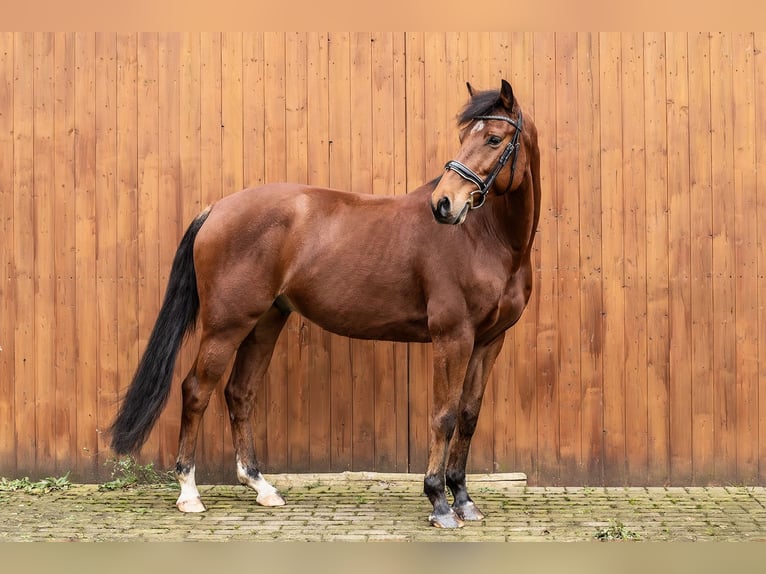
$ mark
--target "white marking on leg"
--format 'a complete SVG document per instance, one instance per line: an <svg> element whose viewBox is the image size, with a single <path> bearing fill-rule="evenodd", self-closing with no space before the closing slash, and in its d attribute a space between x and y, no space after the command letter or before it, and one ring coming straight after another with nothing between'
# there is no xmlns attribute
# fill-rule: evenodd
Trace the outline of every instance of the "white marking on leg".
<svg viewBox="0 0 766 574"><path fill-rule="evenodd" d="M176 475L178 481L181 488L181 492L175 504L179 510L186 513L195 512L204 512L206 509L202 502L196 485L195 476L195 468L193 465L187 475Z"/></svg>
<svg viewBox="0 0 766 574"><path fill-rule="evenodd" d="M261 505L266 506L281 506L285 504L283 497L279 494L278 490L274 487L258 472L256 478L251 477L248 473L246 468L237 456L237 477L242 484L252 489L257 493L256 502Z"/></svg>

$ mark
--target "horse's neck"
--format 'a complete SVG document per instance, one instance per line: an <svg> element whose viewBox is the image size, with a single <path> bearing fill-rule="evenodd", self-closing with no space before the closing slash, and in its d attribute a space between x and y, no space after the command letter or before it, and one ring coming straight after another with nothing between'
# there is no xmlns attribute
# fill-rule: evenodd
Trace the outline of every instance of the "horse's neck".
<svg viewBox="0 0 766 574"><path fill-rule="evenodd" d="M488 214L489 218L488 225L492 226L494 234L515 253L523 253L530 249L531 243L531 236L534 232L533 228L534 210L534 199L531 186L523 185L517 189L506 193L501 196L495 197L496 201L488 202L491 207Z"/></svg>

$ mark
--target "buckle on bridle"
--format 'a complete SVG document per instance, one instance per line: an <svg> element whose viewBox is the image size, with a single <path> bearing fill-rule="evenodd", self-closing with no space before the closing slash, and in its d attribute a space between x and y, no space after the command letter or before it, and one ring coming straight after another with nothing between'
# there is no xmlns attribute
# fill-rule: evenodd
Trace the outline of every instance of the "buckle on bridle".
<svg viewBox="0 0 766 574"><path fill-rule="evenodd" d="M469 207L471 210L480 208L485 202L488 190L489 189L481 189L472 191L469 195L470 202ZM478 196L478 200L476 199Z"/></svg>

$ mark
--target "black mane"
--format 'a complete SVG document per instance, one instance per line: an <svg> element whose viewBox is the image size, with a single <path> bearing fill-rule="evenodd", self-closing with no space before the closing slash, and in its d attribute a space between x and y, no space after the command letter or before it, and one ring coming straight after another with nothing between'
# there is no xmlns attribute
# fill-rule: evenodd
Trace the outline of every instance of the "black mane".
<svg viewBox="0 0 766 574"><path fill-rule="evenodd" d="M458 126L462 127L470 122L479 116L487 115L496 107L501 104L499 90L487 90L474 93L471 99L466 105L458 117Z"/></svg>

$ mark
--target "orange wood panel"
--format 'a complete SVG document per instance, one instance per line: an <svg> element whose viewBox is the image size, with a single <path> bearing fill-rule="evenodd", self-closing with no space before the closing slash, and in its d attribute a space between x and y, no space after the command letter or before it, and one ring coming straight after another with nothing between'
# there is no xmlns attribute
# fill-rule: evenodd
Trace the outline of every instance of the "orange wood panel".
<svg viewBox="0 0 766 574"><path fill-rule="evenodd" d="M646 315L647 311L646 262L646 194L645 177L644 106L645 100L643 88L644 61L643 52L643 34L622 34L622 77L623 171L624 231L623 235L625 302L625 392L627 472L631 480L643 485L646 481L648 440L647 417L647 334Z"/></svg>
<svg viewBox="0 0 766 574"><path fill-rule="evenodd" d="M621 86L622 78L621 55L621 39L619 34L601 34L599 39L600 61L601 144L602 240L603 286L603 318L604 434L604 481L608 484L624 484L627 479L626 471L625 338L625 290L623 233L625 226L623 176L624 165L623 150Z"/></svg>
<svg viewBox="0 0 766 574"><path fill-rule="evenodd" d="M79 480L92 480L99 470L97 455L98 444L96 429L98 413L98 348L99 338L97 324L98 312L96 278L96 143L95 130L96 124L95 95L95 34L83 33L75 36L75 215L76 219L75 238L76 320L77 324L76 337L77 344L76 372L77 438L76 467Z"/></svg>
<svg viewBox="0 0 766 574"><path fill-rule="evenodd" d="M367 33L353 33L350 38L351 140L351 190L358 193L371 193L373 189L373 168L372 133L373 121L371 83L371 35ZM351 339L350 345L351 351L352 401L352 469L361 470L374 467L374 428L375 424L374 385L374 342ZM377 269L369 269L373 274Z"/></svg>
<svg viewBox="0 0 766 574"><path fill-rule="evenodd" d="M734 242L735 235L735 214L733 193L720 193L721 189L734 191L734 144L733 139L734 107L732 77L733 71L731 34L716 33L711 36L710 43L711 88L710 93L710 105L715 114L711 114L712 161L713 241L713 373L714 395L714 455L716 476L720 479L731 480L736 476L737 450L737 413L735 311L735 286L736 258Z"/></svg>
<svg viewBox="0 0 766 574"><path fill-rule="evenodd" d="M56 407L55 421L57 441L55 448L58 473L63 474L73 470L77 447L76 417L77 413L75 380L76 376L76 346L72 343L76 340L77 326L76 318L75 239L75 81L75 38L73 34L55 34L55 75L54 142L56 193L54 203L56 218L54 225L55 245L54 263L56 268L56 297L55 301L56 317L55 361L56 379L55 399Z"/></svg>
<svg viewBox="0 0 766 574"><path fill-rule="evenodd" d="M55 245L54 229L55 159L53 151L54 145L54 39L51 33L36 33L34 39L34 163L34 210L35 256L34 260L35 294L35 343L37 355L34 366L35 370L36 424L36 471L49 476L55 473L55 369L54 365L55 343L55 265L54 261Z"/></svg>
<svg viewBox="0 0 766 574"><path fill-rule="evenodd" d="M579 268L580 276L580 323L582 332L580 338L580 374L582 394L582 461L585 484L601 484L603 476L604 437L603 430L603 392L602 259L600 153L600 115L599 110L600 94L599 39L598 34L578 34L577 44L578 58L577 118L578 126L578 161L580 252Z"/></svg>
<svg viewBox="0 0 766 574"><path fill-rule="evenodd" d="M683 246L684 228L681 223L688 217L689 232L691 281L690 293L679 288L679 260L670 259L671 279L671 368L670 372L671 390L671 482L692 480L697 484L705 484L715 476L714 460L713 323L712 176L711 169L712 143L710 135L712 117L710 103L710 42L708 33L688 35L688 80L683 79L687 74L687 43L673 35L668 35L668 98L679 103L672 108L679 116L677 122L682 139L676 142L671 138L673 126L669 115L669 185L671 213L678 212L677 223L670 221L671 253ZM680 193L689 185L688 216L682 214L686 205L678 201L684 196L671 195ZM675 70L671 68L672 54L681 59ZM682 114L688 101L688 119ZM689 154L678 155L679 151L689 148ZM686 344L691 344L691 356L686 349Z"/></svg>
<svg viewBox="0 0 766 574"><path fill-rule="evenodd" d="M309 33L306 42L307 61L306 82L307 130L307 182L312 185L325 186L330 185L329 134L330 109L328 88L329 76L329 35L325 33ZM331 432L331 385L330 356L331 335L314 324L307 323L306 342L308 354L303 364L305 370L302 375L309 385L310 418L309 423L309 467L316 471L329 471L331 467L331 447L333 439Z"/></svg>
<svg viewBox="0 0 766 574"><path fill-rule="evenodd" d="M515 427L514 432L516 441L515 456L515 470L526 473L530 484L535 484L539 481L538 468L538 440L536 342L536 325L539 303L539 276L540 246L536 237L532 259L534 278L533 292L526 310L514 328L514 338L515 346L513 350L514 381ZM511 84L514 90L514 96L518 100L524 115L533 118L537 125L534 97L534 53L533 34L514 32L510 39L511 50L510 77L506 78ZM553 192L549 186L542 186L541 194L544 198Z"/></svg>
<svg viewBox="0 0 766 574"><path fill-rule="evenodd" d="M166 287L159 282L159 259L160 233L158 216L159 194L159 91L158 83L159 67L159 39L156 33L143 33L139 35L137 48L138 74L137 80L138 84L138 226L137 230L139 275L138 293L139 317L139 353L143 354L159 310L161 291ZM141 451L146 461L160 460L159 430L156 426Z"/></svg>
<svg viewBox="0 0 766 574"><path fill-rule="evenodd" d="M756 122L754 48L754 36L750 33L737 33L732 35L732 59L734 170L734 233L733 242L735 249L735 334L736 400L736 434L737 460L736 479L750 485L756 481L758 473L758 301L757 293L758 261L757 245L758 231L756 185Z"/></svg>
<svg viewBox="0 0 766 574"><path fill-rule="evenodd" d="M351 175L350 171L352 142L351 135L351 91L350 76L351 72L350 39L349 35L344 33L331 33L329 37L328 63L329 121L329 182L331 187L344 190L351 190ZM335 471L350 470L353 462L352 437L353 416L352 403L353 394L350 343L348 339L333 335L330 338L330 347L331 441L331 469Z"/></svg>
<svg viewBox="0 0 766 574"><path fill-rule="evenodd" d="M535 34L534 41L534 84L535 118L539 136L539 146L542 157L541 166L541 186L546 190L542 197L538 235L535 241L540 251L537 291L539 300L536 329L536 348L538 432L539 480L547 484L558 484L560 477L560 425L559 408L560 392L558 376L559 348L559 328L558 324L559 296L557 279L558 257L558 203L555 94L556 77L555 54L555 34Z"/></svg>
<svg viewBox="0 0 766 574"><path fill-rule="evenodd" d="M577 34L557 33L556 38L555 53L556 63L555 119L556 123L556 180L562 189L556 196L555 211L558 223L557 275L559 342L558 372L560 432L561 480L564 484L579 483L582 479L582 399L580 358L580 273L579 269L580 249L580 194L589 192L579 188L579 169L578 120L574 111L578 105L577 73L578 57Z"/></svg>
<svg viewBox="0 0 766 574"><path fill-rule="evenodd" d="M16 322L14 264L14 217L7 215L14 213L14 162L4 160L0 165L0 212L4 215L0 219L0 239L5 247L0 250L0 464L7 474L16 473L15 417L15 326ZM1 33L0 38L0 157L13 158L14 109L14 33Z"/></svg>
<svg viewBox="0 0 766 574"><path fill-rule="evenodd" d="M766 476L766 405L766 224L766 152L766 50L766 34L756 33L754 40L756 129L756 209L758 225L757 235L758 241L758 274L756 295L759 302L758 317L758 444L759 472L758 479L762 482Z"/></svg>
<svg viewBox="0 0 766 574"><path fill-rule="evenodd" d="M666 60L665 33L645 33L643 46L644 58L643 88L645 113L646 221L647 355L647 454L648 458L647 481L657 484L667 483L669 477L669 314L668 200L667 121Z"/></svg>
<svg viewBox="0 0 766 574"><path fill-rule="evenodd" d="M100 466L110 458L108 429L114 417L118 403L118 337L117 254L115 247L117 240L117 189L116 185L117 139L117 115L116 111L117 77L117 54L116 33L97 33L95 40L95 114L95 147L96 295L98 315L98 370L97 405L98 459Z"/></svg>
<svg viewBox="0 0 766 574"><path fill-rule="evenodd" d="M264 34L264 63L265 149L268 150L265 156L265 182L286 181L287 164L285 154L287 137L285 122L285 35L280 33ZM269 469L286 468L287 460L288 414L288 404L287 383L289 374L288 365L288 331L295 328L297 317L293 316L288 322L277 344L266 380L267 411L268 415L266 441L266 449L263 456Z"/></svg>
<svg viewBox="0 0 766 574"><path fill-rule="evenodd" d="M413 191L437 173L427 172L426 151L426 135L428 128L426 122L425 65L425 43L422 35L414 34L406 34L406 47L407 88L406 92L408 141L407 142L407 191ZM432 354L430 345L418 344L410 344L408 369L409 385L409 452L410 472L424 472L427 466L428 454L428 445L430 438L430 402L432 379Z"/></svg>
<svg viewBox="0 0 766 574"><path fill-rule="evenodd" d="M286 382L288 390L287 468L297 472L309 470L310 465L310 374L308 370L308 321L301 317L292 319L286 333L288 341L288 378ZM286 174L287 182L307 183L308 178L308 163L307 150L308 130L307 107L307 52L306 37L304 33L288 33L285 40L285 84Z"/></svg>

